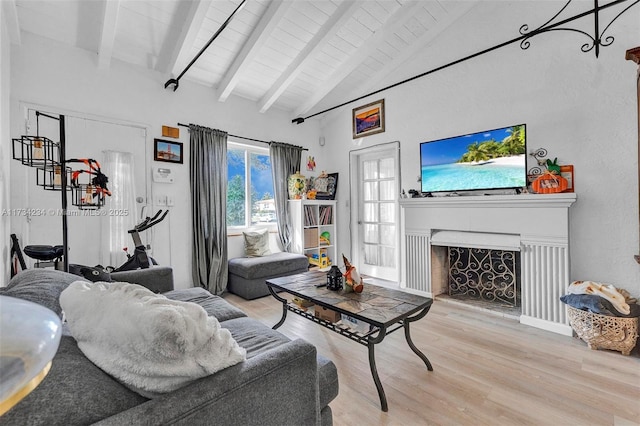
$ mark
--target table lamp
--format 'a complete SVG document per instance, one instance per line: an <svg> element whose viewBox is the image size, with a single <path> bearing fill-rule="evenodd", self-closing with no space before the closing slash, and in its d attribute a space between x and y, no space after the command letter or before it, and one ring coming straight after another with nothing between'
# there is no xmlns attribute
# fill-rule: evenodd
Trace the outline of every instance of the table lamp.
<svg viewBox="0 0 640 426"><path fill-rule="evenodd" d="M38 304L24 300L6 296L0 296L0 417L38 386L47 374L51 366L51 361L56 353L61 337L61 322L57 315L52 311Z"/></svg>

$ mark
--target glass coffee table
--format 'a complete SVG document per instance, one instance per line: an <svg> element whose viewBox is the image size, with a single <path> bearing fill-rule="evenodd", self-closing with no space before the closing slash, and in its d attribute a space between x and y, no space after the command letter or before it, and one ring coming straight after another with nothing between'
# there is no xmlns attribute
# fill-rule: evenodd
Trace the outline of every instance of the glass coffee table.
<svg viewBox="0 0 640 426"><path fill-rule="evenodd" d="M386 396L376 368L374 347L383 341L386 336L403 327L406 340L410 348L425 364L429 371L433 371L430 361L414 344L410 335L410 324L424 317L428 313L433 299L366 283L362 293L347 293L343 291L331 291L326 288L327 274L318 270L300 274L269 279L266 283L272 296L282 303L283 311L281 319L271 328L276 329L283 324L289 311L297 314L367 347L371 372L378 392L382 411L388 411ZM364 324L368 331L356 331L346 326L343 321L335 323L317 317L312 313L277 294L278 291L285 292L314 304L346 315Z"/></svg>

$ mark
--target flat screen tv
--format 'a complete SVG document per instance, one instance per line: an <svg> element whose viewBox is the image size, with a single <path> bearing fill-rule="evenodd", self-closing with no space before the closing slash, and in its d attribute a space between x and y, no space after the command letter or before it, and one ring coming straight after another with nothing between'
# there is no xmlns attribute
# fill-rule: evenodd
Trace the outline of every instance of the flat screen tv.
<svg viewBox="0 0 640 426"><path fill-rule="evenodd" d="M507 127L421 143L420 148L421 178L421 189L423 193L519 188L526 187L526 124L520 124Z"/></svg>

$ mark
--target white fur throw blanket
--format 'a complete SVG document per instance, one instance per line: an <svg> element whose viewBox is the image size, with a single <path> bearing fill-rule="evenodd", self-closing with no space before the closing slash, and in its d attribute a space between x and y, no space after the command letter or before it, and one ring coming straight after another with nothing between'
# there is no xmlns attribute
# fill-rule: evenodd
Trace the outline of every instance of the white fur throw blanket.
<svg viewBox="0 0 640 426"><path fill-rule="evenodd" d="M83 353L95 364L133 390L148 398L177 389L195 380L236 364L246 359L246 350L240 347L227 329L223 329L215 317L208 316L204 308L194 303L172 300L154 293L142 286L126 283L91 283L77 280L61 293L60 302L71 332Z"/></svg>

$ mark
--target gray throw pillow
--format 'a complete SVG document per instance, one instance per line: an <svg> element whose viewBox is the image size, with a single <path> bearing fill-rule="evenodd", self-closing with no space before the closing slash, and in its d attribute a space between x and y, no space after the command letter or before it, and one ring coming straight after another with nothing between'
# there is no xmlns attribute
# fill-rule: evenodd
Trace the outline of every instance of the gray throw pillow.
<svg viewBox="0 0 640 426"><path fill-rule="evenodd" d="M258 257L265 256L271 254L269 247L269 237L267 228L262 230L250 231L243 232L244 240L245 257Z"/></svg>

